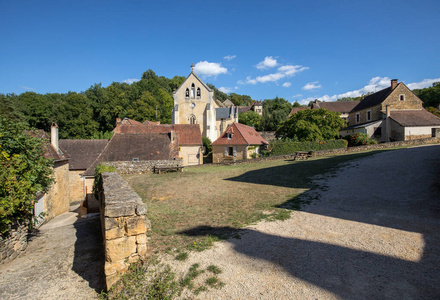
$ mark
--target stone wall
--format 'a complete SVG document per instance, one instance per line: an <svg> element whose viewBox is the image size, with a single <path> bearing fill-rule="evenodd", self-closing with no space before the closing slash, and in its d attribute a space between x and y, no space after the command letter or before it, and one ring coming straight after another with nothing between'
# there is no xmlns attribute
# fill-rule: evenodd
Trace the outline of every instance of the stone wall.
<svg viewBox="0 0 440 300"><path fill-rule="evenodd" d="M132 161L104 162L105 165L114 166L119 174L128 174L143 173L152 172L155 166L160 167L171 167L182 166L182 159L176 159L174 160L154 160L134 162Z"/></svg>
<svg viewBox="0 0 440 300"><path fill-rule="evenodd" d="M45 220L46 222L61 214L69 211L70 199L69 176L69 165L67 160L62 161L58 161L54 163L54 175L55 183L51 187L45 196Z"/></svg>
<svg viewBox="0 0 440 300"><path fill-rule="evenodd" d="M85 197L84 184L84 178L80 175L86 171L84 170L70 170L69 173L70 198L70 203L77 203L83 201Z"/></svg>
<svg viewBox="0 0 440 300"><path fill-rule="evenodd" d="M25 225L15 224L17 225L10 226L10 230L4 236L0 236L0 263L4 263L10 261L14 259L22 252L27 248L28 227Z"/></svg>
<svg viewBox="0 0 440 300"><path fill-rule="evenodd" d="M101 217L101 221L105 251L105 273L107 290L127 271L129 264L140 261L144 261L147 255L147 239L146 232L150 227L150 223L146 216L147 206L137 194L119 174L115 172L107 173L102 173L102 185L103 191L99 197Z"/></svg>

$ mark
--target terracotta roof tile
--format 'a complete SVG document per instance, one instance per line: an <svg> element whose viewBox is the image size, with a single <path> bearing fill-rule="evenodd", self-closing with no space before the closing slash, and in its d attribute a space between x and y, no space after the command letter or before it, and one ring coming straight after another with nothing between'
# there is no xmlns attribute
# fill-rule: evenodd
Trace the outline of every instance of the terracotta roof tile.
<svg viewBox="0 0 440 300"><path fill-rule="evenodd" d="M234 122L232 123L218 139L211 144L214 145L257 145L268 144L268 142L263 139L257 131L253 128L246 125ZM232 133L232 137L230 140L228 137L228 133Z"/></svg>

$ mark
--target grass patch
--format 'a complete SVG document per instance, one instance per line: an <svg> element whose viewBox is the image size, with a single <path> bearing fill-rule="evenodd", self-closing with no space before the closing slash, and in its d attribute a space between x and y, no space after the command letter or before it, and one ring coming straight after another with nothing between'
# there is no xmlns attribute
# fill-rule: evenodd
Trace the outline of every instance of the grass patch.
<svg viewBox="0 0 440 300"><path fill-rule="evenodd" d="M176 260L181 261L183 261L187 260L188 256L188 253L186 252L181 252L176 256Z"/></svg>
<svg viewBox="0 0 440 300"><path fill-rule="evenodd" d="M211 265L207 267L207 271L208 271L212 273L217 275L221 273L222 273L221 269L214 265Z"/></svg>
<svg viewBox="0 0 440 300"><path fill-rule="evenodd" d="M184 172L169 173L161 175L153 174L136 174L123 176L148 206L147 216L151 222L150 243L157 252L178 252L184 249L188 251L201 251L211 247L214 242L226 237L235 236L239 228L265 219L272 220L283 220L288 219L292 210L299 210L316 199L297 197L313 187L310 177L328 172L340 164L387 150L368 152L317 158L300 161L286 160L266 161L240 165L218 166L210 166L184 169Z"/></svg>

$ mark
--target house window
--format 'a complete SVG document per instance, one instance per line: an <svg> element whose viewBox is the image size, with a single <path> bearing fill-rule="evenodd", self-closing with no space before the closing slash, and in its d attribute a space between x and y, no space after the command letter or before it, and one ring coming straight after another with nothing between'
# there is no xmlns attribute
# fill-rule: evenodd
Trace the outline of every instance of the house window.
<svg viewBox="0 0 440 300"><path fill-rule="evenodd" d="M139 158L133 158L132 161L135 162L139 162Z"/></svg>
<svg viewBox="0 0 440 300"><path fill-rule="evenodd" d="M360 121L360 115L358 112L356 115L356 123L359 123Z"/></svg>
<svg viewBox="0 0 440 300"><path fill-rule="evenodd" d="M197 97L201 98L199 97L201 97L201 92L200 88L197 88Z"/></svg>
<svg viewBox="0 0 440 300"><path fill-rule="evenodd" d="M196 117L193 115L191 115L189 119L191 125L192 124L196 124Z"/></svg>
<svg viewBox="0 0 440 300"><path fill-rule="evenodd" d="M370 121L371 119L371 110L368 110L367 113L367 121Z"/></svg>
<svg viewBox="0 0 440 300"><path fill-rule="evenodd" d="M233 135L232 133L227 133L227 136L228 140L231 140Z"/></svg>
<svg viewBox="0 0 440 300"><path fill-rule="evenodd" d="M236 146L232 147L225 147L225 156L236 157Z"/></svg>
<svg viewBox="0 0 440 300"><path fill-rule="evenodd" d="M195 98L195 87L194 83L192 83L191 88L191 98Z"/></svg>
<svg viewBox="0 0 440 300"><path fill-rule="evenodd" d="M400 94L399 97L400 101L404 101L405 99L405 95L404 94Z"/></svg>

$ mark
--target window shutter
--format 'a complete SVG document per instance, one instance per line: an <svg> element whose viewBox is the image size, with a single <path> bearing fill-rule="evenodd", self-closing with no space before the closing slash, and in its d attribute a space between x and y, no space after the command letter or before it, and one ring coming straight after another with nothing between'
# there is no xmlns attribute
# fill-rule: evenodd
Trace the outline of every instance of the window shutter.
<svg viewBox="0 0 440 300"><path fill-rule="evenodd" d="M228 147L225 147L225 151L224 155L227 156L228 156Z"/></svg>
<svg viewBox="0 0 440 300"><path fill-rule="evenodd" d="M233 156L236 157L236 146L234 146L233 149Z"/></svg>

